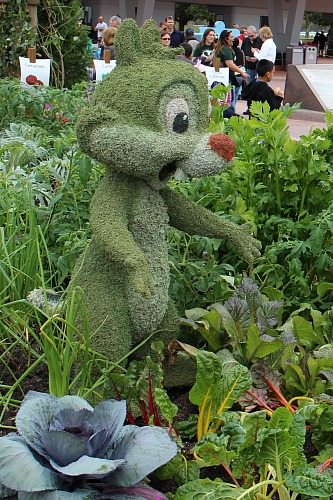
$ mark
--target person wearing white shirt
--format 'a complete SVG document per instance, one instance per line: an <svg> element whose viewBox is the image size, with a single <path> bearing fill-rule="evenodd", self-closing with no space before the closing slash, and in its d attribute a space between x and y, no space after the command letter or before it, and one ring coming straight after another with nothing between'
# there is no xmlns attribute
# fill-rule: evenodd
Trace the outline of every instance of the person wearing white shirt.
<svg viewBox="0 0 333 500"><path fill-rule="evenodd" d="M265 59L271 61L274 65L276 58L276 53L277 49L275 44L273 40L273 36L272 32L270 28L265 26L259 30L259 35L263 42L261 49L253 48L251 50L254 57L258 60Z"/></svg>
<svg viewBox="0 0 333 500"><path fill-rule="evenodd" d="M98 22L94 29L95 32L97 32L97 38L99 42L102 37L103 33L103 30L107 28L107 24L104 21L103 17L101 15L98 19Z"/></svg>

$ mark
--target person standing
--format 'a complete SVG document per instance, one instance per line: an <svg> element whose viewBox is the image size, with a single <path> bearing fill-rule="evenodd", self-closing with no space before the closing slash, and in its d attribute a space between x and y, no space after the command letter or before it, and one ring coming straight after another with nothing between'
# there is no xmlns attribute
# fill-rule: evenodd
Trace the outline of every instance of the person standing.
<svg viewBox="0 0 333 500"><path fill-rule="evenodd" d="M121 23L121 18L118 16L111 16L109 23L110 28L111 27L116 27L114 28L118 29Z"/></svg>
<svg viewBox="0 0 333 500"><path fill-rule="evenodd" d="M174 28L174 21L172 16L168 16L165 20L166 26L167 24L166 32L169 33L170 37L170 47L175 48L179 46L179 44L185 41L184 36L184 34L180 31Z"/></svg>
<svg viewBox="0 0 333 500"><path fill-rule="evenodd" d="M319 56L324 56L324 52L326 41L327 43L327 38L323 30L322 30L318 37L319 52Z"/></svg>
<svg viewBox="0 0 333 500"><path fill-rule="evenodd" d="M253 47L251 50L254 57L258 60L265 59L270 61L275 64L277 48L273 40L273 34L270 28L266 26L259 29L259 35L262 41L262 46L260 50Z"/></svg>
<svg viewBox="0 0 333 500"><path fill-rule="evenodd" d="M187 42L184 42L178 46L184 49L184 54L185 55L181 54L177 56L178 59L194 66L197 64L193 61L193 59L192 54L193 50L191 45Z"/></svg>
<svg viewBox="0 0 333 500"><path fill-rule="evenodd" d="M194 58L200 58L200 63L206 66L211 66L214 55L215 43L215 30L211 28L207 28L204 32L201 41L197 45L194 50L193 55Z"/></svg>
<svg viewBox="0 0 333 500"><path fill-rule="evenodd" d="M164 31L166 31L167 27L166 23L163 21L162 20L159 24L159 29L161 33Z"/></svg>
<svg viewBox="0 0 333 500"><path fill-rule="evenodd" d="M102 37L104 29L108 28L107 27L107 25L104 21L103 17L101 15L98 19L98 23L96 25L94 29L95 32L97 32L97 40L99 44Z"/></svg>
<svg viewBox="0 0 333 500"><path fill-rule="evenodd" d="M161 42L164 48L165 47L169 47L170 45L171 37L170 39L170 34L168 33L164 30L165 31L161 31Z"/></svg>
<svg viewBox="0 0 333 500"><path fill-rule="evenodd" d="M245 58L244 53L241 49L240 47L241 41L238 37L234 38L232 49L233 48L235 55L235 61L234 61L237 67L244 71L245 71ZM238 99L241 91L242 91L242 87L243 79L239 72L239 71L234 73L238 83L238 87L236 87L236 100Z"/></svg>
<svg viewBox="0 0 333 500"><path fill-rule="evenodd" d="M256 27L252 25L247 27L247 35L244 39L242 45L242 49L244 53L245 57L245 65L246 71L249 77L246 83L249 84L256 79L257 75L256 68L257 60L252 51L253 48L260 50L262 46L262 41L258 34ZM244 115L249 115L249 109L243 112ZM246 85L243 82L243 90Z"/></svg>
<svg viewBox="0 0 333 500"><path fill-rule="evenodd" d="M114 27L107 27L103 32L103 37L102 35L103 42L103 46L100 59L103 59L104 50L110 50L110 60L115 60L116 58L115 54L114 41L115 36L118 30Z"/></svg>
<svg viewBox="0 0 333 500"><path fill-rule="evenodd" d="M196 47L199 43L199 41L195 38L194 33L194 29L192 28L187 28L185 32L185 36L186 40L184 40L192 46L192 51L194 51Z"/></svg>
<svg viewBox="0 0 333 500"><path fill-rule="evenodd" d="M262 44L262 40L258 36L257 29L252 25L247 27L247 35L244 39L241 47L244 53L245 57L245 65L246 71L249 76L248 83L252 82L256 77L256 68L257 60L254 56L252 52L252 48L256 48L260 51Z"/></svg>
<svg viewBox="0 0 333 500"><path fill-rule="evenodd" d="M240 29L240 35L238 35L238 39L239 38L241 43L240 43L239 47L241 48L241 46L244 40L247 35L247 27L245 26L241 26Z"/></svg>
<svg viewBox="0 0 333 500"><path fill-rule="evenodd" d="M232 31L227 30L223 30L221 33L215 49L215 54L220 60L222 67L229 67L229 81L233 88L233 98L230 107L232 112L236 113L236 104L237 98L236 87L238 87L238 83L234 73L238 73L242 78L247 79L248 77L247 73L242 69L237 67L235 63L236 58L235 53L232 47L233 46L234 38Z"/></svg>

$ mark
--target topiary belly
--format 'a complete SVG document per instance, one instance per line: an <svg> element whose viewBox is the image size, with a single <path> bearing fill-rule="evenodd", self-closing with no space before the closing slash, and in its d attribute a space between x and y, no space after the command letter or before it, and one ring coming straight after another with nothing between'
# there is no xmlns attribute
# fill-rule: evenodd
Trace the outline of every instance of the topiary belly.
<svg viewBox="0 0 333 500"><path fill-rule="evenodd" d="M128 306L132 324L135 332L135 339L138 340L145 337L149 333L157 329L163 318L167 309L168 301L168 292L170 279L169 272L168 256L166 240L166 234L168 226L168 216L166 208L163 201L158 192L147 190L141 198L136 204L136 210L135 215L131 221L129 228L137 245L145 255L155 288L155 293L152 297L148 299L127 287Z"/></svg>

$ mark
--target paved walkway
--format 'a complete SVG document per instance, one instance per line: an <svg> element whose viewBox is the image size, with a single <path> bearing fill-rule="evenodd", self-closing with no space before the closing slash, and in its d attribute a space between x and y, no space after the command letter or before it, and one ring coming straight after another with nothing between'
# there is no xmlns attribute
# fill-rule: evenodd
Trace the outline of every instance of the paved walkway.
<svg viewBox="0 0 333 500"><path fill-rule="evenodd" d="M301 109L291 114L293 115L287 121L290 131L290 138L297 139L302 135L306 135L310 132L311 128L326 128L326 124L324 118L324 113L316 111ZM274 77L270 85L274 88L279 87L284 90L286 78L286 71L275 71ZM237 113L243 116L242 113L247 109L247 103L243 100L238 100L236 108ZM317 64L333 64L333 59L326 57L327 58L320 57ZM301 102L301 95L300 100Z"/></svg>

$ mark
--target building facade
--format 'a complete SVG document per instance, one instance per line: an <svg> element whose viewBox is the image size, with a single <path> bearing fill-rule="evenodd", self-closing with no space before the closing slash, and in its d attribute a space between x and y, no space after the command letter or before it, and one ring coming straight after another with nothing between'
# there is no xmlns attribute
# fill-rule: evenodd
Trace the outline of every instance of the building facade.
<svg viewBox="0 0 333 500"><path fill-rule="evenodd" d="M192 0L191 3L206 4L210 11L215 12L217 19L224 21L227 27L235 23L239 25L253 25L259 28L263 24L269 24L274 34L274 40L279 50L284 51L286 46L298 44L299 37L304 11L309 11L325 13L330 15L333 23L333 0L289 0L242 0ZM175 13L175 2L167 0L82 0L86 20L90 19L93 26L97 23L98 16L103 16L107 23L111 15L118 15L122 18L129 17L136 19L138 25L142 25L145 19L152 18L158 23L166 17Z"/></svg>

